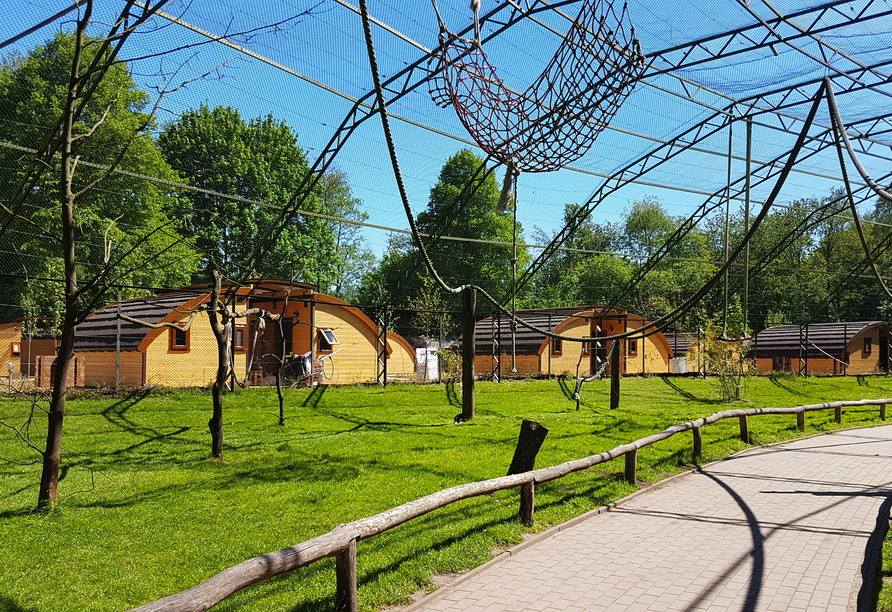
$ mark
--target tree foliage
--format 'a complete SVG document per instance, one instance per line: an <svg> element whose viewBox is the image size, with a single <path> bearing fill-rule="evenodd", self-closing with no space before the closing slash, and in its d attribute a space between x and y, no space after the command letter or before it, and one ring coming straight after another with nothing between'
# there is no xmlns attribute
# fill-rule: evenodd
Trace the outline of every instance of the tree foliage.
<svg viewBox="0 0 892 612"><path fill-rule="evenodd" d="M301 215L279 230L282 208L286 206L308 172L307 160L291 127L270 115L247 120L235 108L202 106L184 112L178 119L163 126L157 141L167 160L191 185L214 193L188 192L192 210L190 218L202 257L201 267L195 280L207 282L213 269L232 277L264 276L270 278L294 278L325 286L335 278L337 261L334 235L329 221L312 215ZM323 200L315 193L305 200L302 209L312 213L324 213Z"/></svg>
<svg viewBox="0 0 892 612"><path fill-rule="evenodd" d="M132 287L181 285L188 281L197 262L192 250L183 243L179 232L187 207L169 186L106 170L110 167L173 182L179 181L154 144L148 94L137 87L124 63L113 63L94 88L72 127L72 156L78 160L73 188L80 190L99 182L80 197L74 215L77 234L76 252L82 285L85 279L103 279L82 299L86 310L116 296L107 285L124 285L123 297L140 292ZM76 41L74 33L62 32L25 55L7 55L0 66L0 141L14 145L0 147L0 201L4 202L3 220L10 222L4 236L4 271L19 277L5 286L4 302L18 306L4 311L4 319L25 318L55 321L61 310L61 283L46 279L61 279L61 231L58 167L45 167L43 174L15 211L9 203L28 171L36 146L58 137L59 121L64 111ZM102 41L87 38L83 50L84 70L95 57Z"/></svg>
<svg viewBox="0 0 892 612"><path fill-rule="evenodd" d="M517 239L516 264L518 272L528 264L529 256L523 244L521 224L515 229L511 209L504 213L496 212L500 191L497 181L481 159L469 150L461 150L446 161L439 174L438 181L431 189L427 208L417 215L417 225L420 232L428 236L424 240L434 268L445 283L452 287L473 283L504 303L511 297L513 276L512 260L516 258L512 240ZM431 290L435 284L428 272L420 252L406 238L394 238L377 269L365 277L360 295L361 303L382 307L386 305L397 310L395 322L398 331L417 332L410 323L418 320L418 312L433 313L433 309L441 309L447 333L454 333L460 318L461 296L435 289L443 295L437 299ZM422 333L432 334L437 326L428 316ZM401 310L409 311L406 316L399 316ZM481 306L487 302L478 300Z"/></svg>

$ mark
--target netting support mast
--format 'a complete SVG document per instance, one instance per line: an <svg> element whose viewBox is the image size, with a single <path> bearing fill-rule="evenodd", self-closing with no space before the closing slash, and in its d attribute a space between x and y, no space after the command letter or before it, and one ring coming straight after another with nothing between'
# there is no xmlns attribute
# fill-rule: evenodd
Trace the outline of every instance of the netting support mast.
<svg viewBox="0 0 892 612"><path fill-rule="evenodd" d="M496 382L501 382L501 319L501 314L497 311L491 319L492 328L492 342L491 373L492 379Z"/></svg>
<svg viewBox="0 0 892 612"><path fill-rule="evenodd" d="M808 332L808 323L799 324L799 355L797 367L797 374L804 377L808 376L808 351L809 347Z"/></svg>
<svg viewBox="0 0 892 612"><path fill-rule="evenodd" d="M743 230L744 234L749 231L750 219L751 193L752 145L752 118L746 117L746 151L745 182L744 189L745 193L744 212L744 225ZM743 334L744 338L749 337L749 324L748 320L750 264L750 244L747 242L744 253L743 304L742 303L743 319Z"/></svg>
<svg viewBox="0 0 892 612"><path fill-rule="evenodd" d="M476 308L476 289L472 287L465 287L462 292L463 303L462 364L462 408L461 419L466 421L474 418L475 414L475 344Z"/></svg>
<svg viewBox="0 0 892 612"><path fill-rule="evenodd" d="M729 116L728 125L728 143L727 166L725 200L724 243L724 256L726 266L729 262L730 246L730 230L732 179L733 163L733 114ZM722 339L729 339L728 321L730 281L729 275L731 269L726 267L723 282L724 286L723 297L723 324Z"/></svg>

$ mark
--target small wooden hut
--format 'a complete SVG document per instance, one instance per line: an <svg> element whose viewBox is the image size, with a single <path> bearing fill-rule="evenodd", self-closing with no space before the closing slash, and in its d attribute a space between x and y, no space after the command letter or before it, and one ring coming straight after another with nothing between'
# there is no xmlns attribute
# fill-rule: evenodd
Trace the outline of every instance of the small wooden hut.
<svg viewBox="0 0 892 612"><path fill-rule="evenodd" d="M0 325L0 376L20 376L22 371L21 366L21 360L23 351L22 340L22 326L21 322L13 322Z"/></svg>
<svg viewBox="0 0 892 612"><path fill-rule="evenodd" d="M377 326L356 308L337 298L316 292L312 285L278 280L258 280L230 289L235 295L235 311L260 308L282 317L281 326L275 321L266 323L261 333L256 317L238 319L234 329L232 346L235 376L255 384L274 384L274 373L281 357L333 355L334 368L328 365L326 383L341 384L374 381L386 362L388 379L414 377L414 349L401 337L392 333L379 335ZM86 386L206 386L215 378L217 365L217 347L206 312L200 312L187 330L184 326L190 315L210 300L209 286L175 288L152 296L114 303L92 314L77 329L75 351L82 364ZM174 323L179 327L150 328L133 320L151 324Z"/></svg>
<svg viewBox="0 0 892 612"><path fill-rule="evenodd" d="M889 347L890 327L886 321L861 321L857 322L824 323L800 325L783 325L766 328L752 338L748 357L754 358L758 373L771 373L788 372L804 374L860 374L888 372L890 363Z"/></svg>
<svg viewBox="0 0 892 612"><path fill-rule="evenodd" d="M565 373L587 375L598 370L606 361L615 341L598 341L598 337L607 337L642 328L650 324L643 317L620 308L595 306L525 310L516 312L519 319L533 327L560 335L580 338L591 337L591 341L577 342L552 338L518 323L512 334L510 317L493 317L478 321L475 327L475 366L478 374L509 375L555 375ZM617 349L620 353L620 374L668 373L672 350L661 332L657 331L644 337L634 337L620 340ZM456 347L461 347L461 337L456 343Z"/></svg>

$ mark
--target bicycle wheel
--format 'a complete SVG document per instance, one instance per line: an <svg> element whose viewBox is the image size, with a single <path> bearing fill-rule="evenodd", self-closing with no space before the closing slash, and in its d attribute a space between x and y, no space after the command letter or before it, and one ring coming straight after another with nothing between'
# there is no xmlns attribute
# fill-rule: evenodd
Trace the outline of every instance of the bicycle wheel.
<svg viewBox="0 0 892 612"><path fill-rule="evenodd" d="M331 356L327 356L321 360L322 372L323 377L327 380L331 380L334 374L334 362ZM325 365L326 360L329 364Z"/></svg>

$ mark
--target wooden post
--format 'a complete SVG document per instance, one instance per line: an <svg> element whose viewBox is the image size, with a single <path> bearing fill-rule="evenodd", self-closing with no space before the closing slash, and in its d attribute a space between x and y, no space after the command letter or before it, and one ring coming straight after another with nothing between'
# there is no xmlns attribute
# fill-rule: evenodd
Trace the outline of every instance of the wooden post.
<svg viewBox="0 0 892 612"><path fill-rule="evenodd" d="M702 455L702 432L700 427L695 427L692 429L693 437L693 454L694 458L700 458Z"/></svg>
<svg viewBox="0 0 892 612"><path fill-rule="evenodd" d="M886 412L887 404L882 402L879 406L879 417L882 421L886 421Z"/></svg>
<svg viewBox="0 0 892 612"><path fill-rule="evenodd" d="M336 590L335 611L340 612L357 612L358 605L357 598L356 544L356 540L352 539L347 548L336 554Z"/></svg>
<svg viewBox="0 0 892 612"><path fill-rule="evenodd" d="M748 417L744 415L739 416L740 430L740 436L742 441L747 444L751 444L751 440L749 432L748 423Z"/></svg>
<svg viewBox="0 0 892 612"><path fill-rule="evenodd" d="M610 398L610 409L616 409L619 407L620 395L620 370L621 358L619 340L614 340L614 346L610 357L611 361L610 365L611 375Z"/></svg>
<svg viewBox="0 0 892 612"><path fill-rule="evenodd" d="M462 420L466 421L475 418L475 399L474 395L475 375L475 335L476 313L476 290L472 287L464 287L463 294L464 318L463 323L462 358Z"/></svg>
<svg viewBox="0 0 892 612"><path fill-rule="evenodd" d="M520 486L520 505L519 518L524 525L532 525L534 518L535 496L535 484L533 480Z"/></svg>
<svg viewBox="0 0 892 612"><path fill-rule="evenodd" d="M835 409L835 422L837 423L841 423L842 419L842 407L838 405Z"/></svg>
<svg viewBox="0 0 892 612"><path fill-rule="evenodd" d="M797 413L797 427L801 430L805 430L805 412L804 410Z"/></svg>
<svg viewBox="0 0 892 612"><path fill-rule="evenodd" d="M540 424L532 421L523 420L521 426L518 441L512 461L508 470L507 475L517 474L527 472L533 470L536 456L542 444L548 433L548 430Z"/></svg>
<svg viewBox="0 0 892 612"><path fill-rule="evenodd" d="M633 450L625 454L625 468L624 477L627 482L636 486L637 482L637 449L633 449Z"/></svg>

